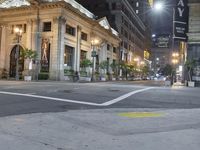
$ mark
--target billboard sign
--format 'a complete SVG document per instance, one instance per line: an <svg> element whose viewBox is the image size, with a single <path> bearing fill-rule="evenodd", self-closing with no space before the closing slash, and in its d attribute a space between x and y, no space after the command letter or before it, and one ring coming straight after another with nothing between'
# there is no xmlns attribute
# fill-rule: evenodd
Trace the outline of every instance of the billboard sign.
<svg viewBox="0 0 200 150"><path fill-rule="evenodd" d="M185 40L187 40L187 35L186 35L188 28L188 5L187 7L188 0L176 0L176 4L174 10L173 24L174 28L174 39Z"/></svg>

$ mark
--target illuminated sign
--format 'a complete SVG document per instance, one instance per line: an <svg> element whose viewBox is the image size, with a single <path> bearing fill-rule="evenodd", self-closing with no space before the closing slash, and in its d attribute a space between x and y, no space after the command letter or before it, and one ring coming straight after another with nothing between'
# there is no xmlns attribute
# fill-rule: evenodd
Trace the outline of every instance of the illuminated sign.
<svg viewBox="0 0 200 150"><path fill-rule="evenodd" d="M173 21L174 29L174 38L177 39L181 40L185 40L187 39L186 32L187 34L188 18L188 11L187 0L176 0L176 7L174 9L175 16L173 17L175 17Z"/></svg>
<svg viewBox="0 0 200 150"><path fill-rule="evenodd" d="M150 54L146 49L144 52L144 58L148 60L149 60L150 56Z"/></svg>
<svg viewBox="0 0 200 150"><path fill-rule="evenodd" d="M153 4L154 0L148 0L149 5L152 7L153 7Z"/></svg>

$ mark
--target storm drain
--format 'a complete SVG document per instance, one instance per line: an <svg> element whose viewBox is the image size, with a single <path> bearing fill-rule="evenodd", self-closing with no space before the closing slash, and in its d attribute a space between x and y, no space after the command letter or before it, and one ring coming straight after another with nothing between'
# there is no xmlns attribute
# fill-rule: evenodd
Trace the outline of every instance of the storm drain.
<svg viewBox="0 0 200 150"><path fill-rule="evenodd" d="M59 92L69 93L72 93L74 91L70 90L63 90Z"/></svg>

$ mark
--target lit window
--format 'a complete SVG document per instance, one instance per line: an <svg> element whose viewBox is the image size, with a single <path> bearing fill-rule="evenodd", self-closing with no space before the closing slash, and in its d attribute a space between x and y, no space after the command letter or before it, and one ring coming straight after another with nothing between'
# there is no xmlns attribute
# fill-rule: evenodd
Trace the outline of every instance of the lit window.
<svg viewBox="0 0 200 150"><path fill-rule="evenodd" d="M73 60L73 52L74 48L69 46L65 45L64 58L64 64L67 64L67 66L72 66Z"/></svg>
<svg viewBox="0 0 200 150"><path fill-rule="evenodd" d="M139 7L139 2L136 2L136 7Z"/></svg>

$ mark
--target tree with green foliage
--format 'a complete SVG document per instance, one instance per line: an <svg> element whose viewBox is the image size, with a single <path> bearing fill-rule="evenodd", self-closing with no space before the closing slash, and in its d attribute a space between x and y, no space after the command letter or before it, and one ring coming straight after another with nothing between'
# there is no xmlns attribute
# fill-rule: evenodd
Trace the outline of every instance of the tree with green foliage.
<svg viewBox="0 0 200 150"><path fill-rule="evenodd" d="M146 65L145 65L141 68L142 72L143 76L149 75L148 74L150 70L148 66Z"/></svg>
<svg viewBox="0 0 200 150"><path fill-rule="evenodd" d="M32 65L32 61L36 59L38 55L37 52L37 51L31 49L25 48L26 49L21 49L20 53L20 57L25 60L25 64L23 74L25 76L31 76L32 73L33 75Z"/></svg>
<svg viewBox="0 0 200 150"><path fill-rule="evenodd" d="M191 78L192 74L192 71L196 65L196 60L192 59L188 59L185 63L185 67L186 67L189 79L189 81L192 81L192 76Z"/></svg>
<svg viewBox="0 0 200 150"><path fill-rule="evenodd" d="M83 59L80 63L80 65L84 70L85 71L87 67L91 66L92 64L92 62L88 59Z"/></svg>
<svg viewBox="0 0 200 150"><path fill-rule="evenodd" d="M109 64L107 60L103 61L99 64L100 69L102 69L103 70L103 74L106 74L106 70Z"/></svg>
<svg viewBox="0 0 200 150"><path fill-rule="evenodd" d="M36 59L38 55L36 51L31 49L25 48L26 49L22 49L20 52L20 56L24 59L28 59L32 60Z"/></svg>
<svg viewBox="0 0 200 150"><path fill-rule="evenodd" d="M108 65L108 61L102 61L99 65L100 68L104 70L107 69Z"/></svg>
<svg viewBox="0 0 200 150"><path fill-rule="evenodd" d="M165 68L164 66L162 73L163 73L163 75L167 76L171 76L173 72L173 69L172 65L168 64L166 66L165 64Z"/></svg>

